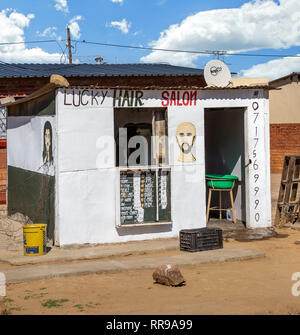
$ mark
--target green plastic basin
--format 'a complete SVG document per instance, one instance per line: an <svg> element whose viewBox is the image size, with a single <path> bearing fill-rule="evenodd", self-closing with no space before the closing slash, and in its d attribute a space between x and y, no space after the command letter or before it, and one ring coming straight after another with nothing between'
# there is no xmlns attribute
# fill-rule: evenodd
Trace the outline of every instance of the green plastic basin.
<svg viewBox="0 0 300 335"><path fill-rule="evenodd" d="M231 175L215 174L206 174L206 178L208 187L222 189L229 189L233 188L234 184L235 181L239 179L237 178L239 177Z"/></svg>

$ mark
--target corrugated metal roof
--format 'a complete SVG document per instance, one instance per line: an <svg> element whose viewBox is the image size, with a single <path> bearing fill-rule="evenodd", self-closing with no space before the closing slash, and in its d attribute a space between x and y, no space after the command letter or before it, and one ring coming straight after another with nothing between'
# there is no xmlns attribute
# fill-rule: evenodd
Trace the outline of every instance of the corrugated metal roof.
<svg viewBox="0 0 300 335"><path fill-rule="evenodd" d="M295 75L300 75L300 72L293 72L289 74L282 77L280 77L271 81L270 82L270 83L274 83L278 81L286 79Z"/></svg>
<svg viewBox="0 0 300 335"><path fill-rule="evenodd" d="M67 77L79 77L102 76L180 76L203 75L203 69L185 67L168 65L169 64L2 64L0 66L0 78L48 77L53 74L58 74Z"/></svg>

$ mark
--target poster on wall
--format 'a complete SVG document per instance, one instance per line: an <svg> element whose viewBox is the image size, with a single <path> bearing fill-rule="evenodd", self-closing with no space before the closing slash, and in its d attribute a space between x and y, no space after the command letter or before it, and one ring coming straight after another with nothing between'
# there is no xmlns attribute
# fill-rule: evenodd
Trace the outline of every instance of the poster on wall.
<svg viewBox="0 0 300 335"><path fill-rule="evenodd" d="M137 224L153 222L163 222L171 220L170 182L170 170L162 171L145 170L143 171L122 171L120 174L120 220L121 224Z"/></svg>
<svg viewBox="0 0 300 335"><path fill-rule="evenodd" d="M52 115L45 117L9 117L8 120L7 134L8 142L8 165L26 170L53 176L54 174L55 158L55 119Z"/></svg>
<svg viewBox="0 0 300 335"><path fill-rule="evenodd" d="M42 166L42 170L43 174L44 174L54 175L54 158L53 153L54 149L53 142L53 133L51 121L47 120L44 123L42 135L43 150L42 151L42 162L43 162Z"/></svg>

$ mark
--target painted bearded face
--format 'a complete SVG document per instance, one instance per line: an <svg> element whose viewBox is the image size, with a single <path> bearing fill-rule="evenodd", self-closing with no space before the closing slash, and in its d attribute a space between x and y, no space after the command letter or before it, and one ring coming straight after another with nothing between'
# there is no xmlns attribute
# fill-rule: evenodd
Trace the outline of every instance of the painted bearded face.
<svg viewBox="0 0 300 335"><path fill-rule="evenodd" d="M180 155L178 159L178 160L184 162L191 162L195 160L195 158L192 154L191 152L194 142L196 135L196 131L195 127L192 123L186 122L182 122L184 123L179 124L176 131L176 136L177 142L181 151Z"/></svg>

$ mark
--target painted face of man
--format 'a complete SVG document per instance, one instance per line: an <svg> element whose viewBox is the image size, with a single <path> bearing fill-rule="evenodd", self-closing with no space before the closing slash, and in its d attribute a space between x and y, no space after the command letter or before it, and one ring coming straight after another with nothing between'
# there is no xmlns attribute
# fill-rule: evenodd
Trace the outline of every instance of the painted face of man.
<svg viewBox="0 0 300 335"><path fill-rule="evenodd" d="M179 124L177 128L176 134L177 142L181 151L181 154L179 160L182 161L193 161L194 159L191 153L191 152L194 142L196 135L196 131L195 127L192 123L186 122L182 122L184 123Z"/></svg>
<svg viewBox="0 0 300 335"><path fill-rule="evenodd" d="M178 126L176 134L178 144L181 150L184 154L188 154L191 151L193 144L195 136L195 126L190 123L183 123Z"/></svg>

